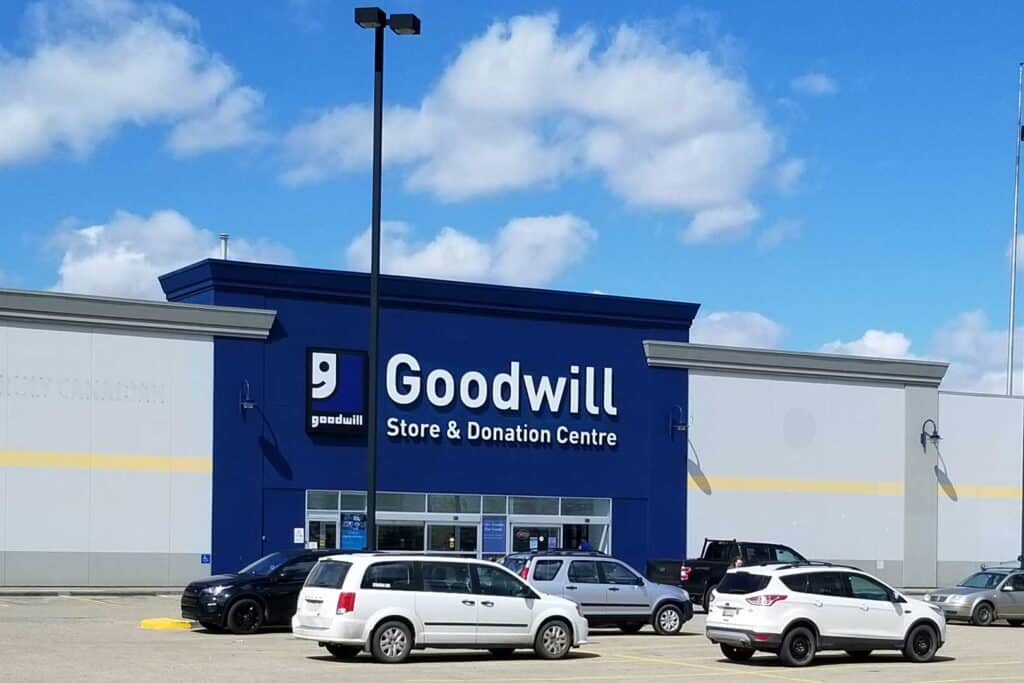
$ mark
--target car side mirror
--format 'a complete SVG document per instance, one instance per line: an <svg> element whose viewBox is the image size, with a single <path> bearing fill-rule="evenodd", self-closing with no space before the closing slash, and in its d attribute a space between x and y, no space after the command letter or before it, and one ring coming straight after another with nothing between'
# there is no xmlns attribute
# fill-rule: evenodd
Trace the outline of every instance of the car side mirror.
<svg viewBox="0 0 1024 683"><path fill-rule="evenodd" d="M892 602L897 603L895 604L907 603L907 602L906 598L901 595L897 594L893 598Z"/></svg>
<svg viewBox="0 0 1024 683"><path fill-rule="evenodd" d="M1007 592L1012 592L1014 589L1012 584L1008 582L1002 586L1001 590Z"/></svg>

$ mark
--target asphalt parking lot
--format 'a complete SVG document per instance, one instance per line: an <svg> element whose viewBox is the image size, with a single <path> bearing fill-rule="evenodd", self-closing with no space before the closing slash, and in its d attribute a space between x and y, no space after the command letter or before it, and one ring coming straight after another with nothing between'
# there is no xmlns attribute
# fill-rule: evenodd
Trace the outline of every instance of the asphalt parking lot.
<svg viewBox="0 0 1024 683"><path fill-rule="evenodd" d="M314 644L293 639L286 630L245 637L205 632L145 630L138 627L141 618L177 616L178 596L76 596L0 597L0 681L44 681L227 680L266 681L330 679L352 681L427 683L452 681L529 682L542 681L682 681L706 679L720 681L861 681L884 677L887 683L906 682L955 683L971 681L1024 681L1024 628L951 626L948 641L935 662L921 665L904 662L898 654L879 654L860 664L839 653L821 655L810 668L786 669L771 655L759 655L747 664L728 663L702 635L703 617L699 615L686 625L686 635L660 638L647 629L633 636L610 630L592 631L591 644L575 651L569 659L552 662L536 660L526 650L507 660L497 660L486 652L433 650L414 653L405 665L379 665L364 657L352 662L335 661Z"/></svg>

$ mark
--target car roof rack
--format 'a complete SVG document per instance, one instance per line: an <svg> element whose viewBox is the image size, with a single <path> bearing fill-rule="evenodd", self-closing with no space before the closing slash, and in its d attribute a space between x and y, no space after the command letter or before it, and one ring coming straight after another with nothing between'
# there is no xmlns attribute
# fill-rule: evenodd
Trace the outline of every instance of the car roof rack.
<svg viewBox="0 0 1024 683"><path fill-rule="evenodd" d="M1009 570L1020 569L1024 568L1019 561L1006 561L1005 562L991 563L983 563L979 565L982 571L986 571L992 569L1002 569Z"/></svg>
<svg viewBox="0 0 1024 683"><path fill-rule="evenodd" d="M809 561L793 562L779 565L775 564L767 563L759 566L770 566L775 569L782 570L806 567L830 567L855 570L856 571L865 572L861 568L850 565L835 564L830 562L822 561ZM744 565L747 566L755 566L753 565ZM742 566L737 568L742 569Z"/></svg>
<svg viewBox="0 0 1024 683"><path fill-rule="evenodd" d="M527 555L531 556L540 555L575 556L611 557L608 554L600 551L587 551L567 549L553 549L549 550L537 550L513 552L506 556Z"/></svg>

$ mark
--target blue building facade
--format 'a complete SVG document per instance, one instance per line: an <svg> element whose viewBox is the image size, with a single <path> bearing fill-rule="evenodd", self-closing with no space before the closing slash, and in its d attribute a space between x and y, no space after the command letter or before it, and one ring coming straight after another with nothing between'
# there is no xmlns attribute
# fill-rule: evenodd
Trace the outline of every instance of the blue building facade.
<svg viewBox="0 0 1024 683"><path fill-rule="evenodd" d="M388 276L382 278L378 410L379 546L489 556L514 550L587 545L609 551L640 568L649 557L683 557L686 537L686 438L671 425L687 423L686 370L647 367L642 342L646 339L686 341L698 305ZM355 548L365 541L366 436L365 403L369 278L365 274L206 260L161 277L168 300L275 310L276 318L268 340L216 338L214 345L212 571L230 571L268 552L310 544Z"/></svg>

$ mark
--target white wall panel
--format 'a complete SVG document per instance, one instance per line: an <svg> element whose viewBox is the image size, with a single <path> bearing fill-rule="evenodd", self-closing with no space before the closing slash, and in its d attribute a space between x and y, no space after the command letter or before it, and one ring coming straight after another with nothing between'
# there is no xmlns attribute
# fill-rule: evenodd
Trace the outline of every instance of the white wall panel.
<svg viewBox="0 0 1024 683"><path fill-rule="evenodd" d="M211 537L212 483L210 473L172 473L171 478L170 501L171 517L169 523L169 553L190 553L198 555L211 552L212 541Z"/></svg>
<svg viewBox="0 0 1024 683"><path fill-rule="evenodd" d="M1014 489L1021 487L1022 421L1024 402L1018 397L989 396L943 393L939 394L940 465L939 480L939 561L990 561L1014 559L1019 554L1021 527L1021 504Z"/></svg>
<svg viewBox="0 0 1024 683"><path fill-rule="evenodd" d="M11 467L6 471L7 487L6 514L8 525L5 551L63 551L88 552L91 511L89 470L25 468Z"/></svg>
<svg viewBox="0 0 1024 683"><path fill-rule="evenodd" d="M96 470L91 473L92 489L92 507L89 537L90 552L128 552L169 553L169 531L171 511L169 472L142 472L107 470Z"/></svg>
<svg viewBox="0 0 1024 683"><path fill-rule="evenodd" d="M873 560L903 557L903 504L901 495L850 494L839 492L845 483L901 486L904 472L904 394L902 388L720 375L690 372L690 481L703 477L710 492L691 485L688 492L688 555L697 554L705 536L736 537L784 542L815 558ZM809 482L810 492L793 492L787 482Z"/></svg>

